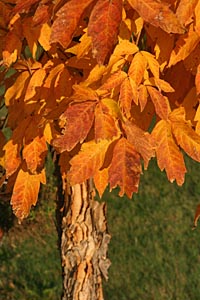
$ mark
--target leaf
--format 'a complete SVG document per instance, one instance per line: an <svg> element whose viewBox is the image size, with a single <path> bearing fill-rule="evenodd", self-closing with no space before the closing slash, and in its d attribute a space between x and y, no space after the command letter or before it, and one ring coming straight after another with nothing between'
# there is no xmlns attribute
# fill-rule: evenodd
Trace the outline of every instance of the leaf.
<svg viewBox="0 0 200 300"><path fill-rule="evenodd" d="M167 93L172 92L174 92L175 91L173 87L166 81L159 78L158 78L156 79L155 80L156 86L161 90Z"/></svg>
<svg viewBox="0 0 200 300"><path fill-rule="evenodd" d="M43 169L46 156L47 152L47 147L46 142L44 137L42 137L36 136L33 140L33 141L29 143L30 144L24 146L23 153L23 157L25 160L26 161L28 170L33 174L35 174L39 172Z"/></svg>
<svg viewBox="0 0 200 300"><path fill-rule="evenodd" d="M170 114L170 119L172 126L172 130L175 137L178 145L193 159L199 162L200 162L200 137L192 128L191 124L187 121L185 119L185 111L183 107L176 109Z"/></svg>
<svg viewBox="0 0 200 300"><path fill-rule="evenodd" d="M200 38L200 3L199 0L195 8L195 30L198 34Z"/></svg>
<svg viewBox="0 0 200 300"><path fill-rule="evenodd" d="M193 223L193 229L192 227L193 230L197 227L199 218L200 216L200 203L196 208L196 210Z"/></svg>
<svg viewBox="0 0 200 300"><path fill-rule="evenodd" d="M95 123L94 127L95 133L95 141L99 142L100 140L105 139L110 140L119 135L119 130L117 126L117 122L113 117L113 116L108 113L108 109L107 108L104 104L100 102L96 107L95 110Z"/></svg>
<svg viewBox="0 0 200 300"><path fill-rule="evenodd" d="M102 89L108 90L114 88L115 88L120 85L121 85L121 83L125 80L123 79L127 78L127 74L123 71L120 70L116 72L115 73L110 75L110 76L106 81L100 88L100 89L104 90Z"/></svg>
<svg viewBox="0 0 200 300"><path fill-rule="evenodd" d="M176 14L179 20L179 21L182 25L186 25L187 22L192 20L190 20L193 15L195 7L198 2L198 0L189 0L191 1L185 0L181 0L179 3L178 7L176 11Z"/></svg>
<svg viewBox="0 0 200 300"><path fill-rule="evenodd" d="M120 187L119 195L122 196L126 193L126 195L131 199L133 192L138 192L139 181L142 170L140 161L140 157L133 145L128 142L125 138L121 138L115 146L113 153L113 157L110 165L108 171L109 176L110 190L118 186Z"/></svg>
<svg viewBox="0 0 200 300"><path fill-rule="evenodd" d="M108 184L108 170L109 169L105 168L102 170L98 170L94 175L94 183L96 188L98 192L100 197L102 197L103 194Z"/></svg>
<svg viewBox="0 0 200 300"><path fill-rule="evenodd" d="M16 2L16 6L14 7L13 12L14 14L19 13L21 13L28 12L33 4L35 4L39 2L39 0L17 0Z"/></svg>
<svg viewBox="0 0 200 300"><path fill-rule="evenodd" d="M41 87L43 83L43 81L46 75L46 73L44 69L39 69L35 71L30 79L30 80L27 87L25 96L24 100L25 102L30 100L35 97L37 92L38 94L38 87Z"/></svg>
<svg viewBox="0 0 200 300"><path fill-rule="evenodd" d="M196 76L195 77L195 81L196 91L197 95L200 95L200 63L197 68Z"/></svg>
<svg viewBox="0 0 200 300"><path fill-rule="evenodd" d="M181 25L176 15L170 9L168 4L166 3L155 0L128 0L129 4L134 8L143 19L151 24L156 27L160 27L161 28L168 33L176 33L180 34L184 33L184 30Z"/></svg>
<svg viewBox="0 0 200 300"><path fill-rule="evenodd" d="M106 140L102 140L98 143L92 141L82 144L81 151L71 159L70 164L71 164L71 168L69 172L69 180L71 185L77 184L81 183L90 178L93 177L96 172L102 167L104 160L106 152L111 141Z"/></svg>
<svg viewBox="0 0 200 300"><path fill-rule="evenodd" d="M53 143L54 147L58 148L60 153L61 152L66 151L70 151L80 142L82 143L85 139L87 135L90 130L93 123L94 117L95 102L85 102L81 103L78 103L74 105L68 107L66 111L61 115L61 120L65 121L66 122L65 127L63 131L63 135L55 139Z"/></svg>
<svg viewBox="0 0 200 300"><path fill-rule="evenodd" d="M168 99L161 94L158 90L150 86L147 86L147 89L150 95L152 101L154 105L156 113L161 119L163 119L167 120L168 118L169 112L170 114L170 109Z"/></svg>
<svg viewBox="0 0 200 300"><path fill-rule="evenodd" d="M92 89L86 86L80 85L81 84L76 84L72 86L72 87L74 91L75 92L71 98L72 99L76 100L74 101L79 101L81 102L89 100L98 100L98 96L95 90Z"/></svg>
<svg viewBox="0 0 200 300"><path fill-rule="evenodd" d="M139 96L138 97L141 109L141 113L143 111L147 103L148 97L147 89L145 85L143 85L143 84L139 86L138 89Z"/></svg>
<svg viewBox="0 0 200 300"><path fill-rule="evenodd" d="M18 219L21 220L28 216L30 209L32 205L36 205L37 200L40 186L40 184L43 180L44 175L41 173L42 174L33 175L29 173L26 169L23 168L19 170L14 187L12 196L11 200L11 204L14 212Z"/></svg>
<svg viewBox="0 0 200 300"><path fill-rule="evenodd" d="M7 178L11 176L18 168L21 163L21 159L20 152L21 146L13 141L11 138L5 145L3 149L5 152L5 162L6 176Z"/></svg>
<svg viewBox="0 0 200 300"><path fill-rule="evenodd" d="M130 109L131 111L131 106L133 99L134 95L133 94L132 87L130 83L129 78L127 78L121 83L120 90L119 101L119 105L122 111L123 111L127 118L130 118L131 116Z"/></svg>
<svg viewBox="0 0 200 300"><path fill-rule="evenodd" d="M150 53L146 51L141 51L142 55L147 59L148 65L150 69L150 70L155 78L155 79L159 79L160 67L158 62L155 57L155 56Z"/></svg>
<svg viewBox="0 0 200 300"><path fill-rule="evenodd" d="M25 93L28 82L28 80L30 77L30 75L28 71L25 71L18 75L18 76L16 80L11 87L8 88L5 94L5 102L6 106L10 106L11 105L16 101L21 98L24 94Z"/></svg>
<svg viewBox="0 0 200 300"><path fill-rule="evenodd" d="M176 43L176 45L174 49L171 54L169 62L168 67L170 67L176 64L180 61L185 59L185 58L189 56L190 53L194 50L198 43L199 43L200 39L199 35L193 30L193 26L194 25L190 26L188 33L185 34L180 36Z"/></svg>
<svg viewBox="0 0 200 300"><path fill-rule="evenodd" d="M126 55L132 55L139 51L139 49L135 43L133 42L131 42L127 40L121 40L123 41L119 41L119 42L116 46L113 53L113 56L117 56L118 57Z"/></svg>
<svg viewBox="0 0 200 300"><path fill-rule="evenodd" d="M135 149L142 157L144 161L144 166L146 170L150 159L155 156L155 147L154 142L150 134L149 133L144 131L130 121L126 121L124 125L123 123L123 129L124 127L127 136L127 140L133 145Z"/></svg>
<svg viewBox="0 0 200 300"><path fill-rule="evenodd" d="M145 57L145 56L142 55L141 52L139 52L135 54L130 65L128 72L129 77L131 77L131 79L135 81L136 85L139 85L142 81L146 67L147 67L147 61Z"/></svg>
<svg viewBox="0 0 200 300"><path fill-rule="evenodd" d="M53 24L51 28L52 30L50 40L51 43L59 43L65 48L67 48L70 43L72 39L79 22L80 19L85 9L95 0L71 0L66 3L60 8L56 14L57 17Z"/></svg>
<svg viewBox="0 0 200 300"><path fill-rule="evenodd" d="M172 182L175 180L180 187L184 182L184 179L186 171L186 169L182 153L180 151L173 137L170 123L164 120L160 120L156 125L153 130L152 134L157 144L156 149L156 153L158 165L161 170L161 171L166 170L167 176L169 181Z"/></svg>
<svg viewBox="0 0 200 300"><path fill-rule="evenodd" d="M88 26L88 35L91 36L92 40L93 55L97 60L98 64L103 64L107 61L109 56L112 52L115 45L117 41L117 37L119 30L120 23L122 18L122 0L98 0L91 13Z"/></svg>

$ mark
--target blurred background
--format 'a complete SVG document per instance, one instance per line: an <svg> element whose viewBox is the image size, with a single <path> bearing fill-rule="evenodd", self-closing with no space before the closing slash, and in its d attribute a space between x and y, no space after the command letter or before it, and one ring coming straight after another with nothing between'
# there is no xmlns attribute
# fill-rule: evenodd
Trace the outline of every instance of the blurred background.
<svg viewBox="0 0 200 300"><path fill-rule="evenodd" d="M200 274L200 224L196 229L192 230L195 211L197 206L200 202L200 184L199 180L200 166L186 157L186 163L188 171L184 185L180 188L174 183L169 183L164 172L160 172L154 160L150 163L149 169L141 177L139 193L130 200L125 197L121 198L117 195L117 190L111 193L105 192L102 199L108 202L108 225L112 238L109 249L109 257L112 263L109 272L109 281L104 283L104 290L105 300L199 300ZM55 211L56 205L56 186L53 174L51 161L47 161L48 175L48 184L42 187L38 203L36 207L32 209L30 216L20 226L13 215L7 199L0 198L0 300L59 300L62 290L62 284L60 259L57 236Z"/></svg>

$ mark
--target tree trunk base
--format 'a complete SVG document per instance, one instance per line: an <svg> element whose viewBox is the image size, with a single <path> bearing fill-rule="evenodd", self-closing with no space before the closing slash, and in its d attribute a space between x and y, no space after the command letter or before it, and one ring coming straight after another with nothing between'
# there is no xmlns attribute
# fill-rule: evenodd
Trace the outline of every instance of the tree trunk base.
<svg viewBox="0 0 200 300"><path fill-rule="evenodd" d="M62 224L61 249L61 253L63 272L63 285L64 291L62 300L103 300L102 277L108 280L108 269L110 265L110 261L107 257L108 244L111 238L107 231L106 212L106 204L94 201L94 194L91 181L88 180L87 182L70 187L65 196L65 206Z"/></svg>

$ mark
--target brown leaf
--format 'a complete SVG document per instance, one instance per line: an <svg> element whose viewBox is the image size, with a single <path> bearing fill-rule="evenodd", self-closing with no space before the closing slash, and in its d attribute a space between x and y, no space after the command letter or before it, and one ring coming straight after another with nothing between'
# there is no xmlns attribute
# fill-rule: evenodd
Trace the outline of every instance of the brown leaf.
<svg viewBox="0 0 200 300"><path fill-rule="evenodd" d="M129 4L134 8L143 19L156 27L160 27L161 28L168 33L177 33L181 34L185 32L179 21L177 17L169 7L167 3L155 0L128 0Z"/></svg>
<svg viewBox="0 0 200 300"><path fill-rule="evenodd" d="M71 151L80 141L82 143L85 139L93 123L94 117L94 111L96 103L91 101L88 102L78 103L74 105L68 107L66 111L62 114L61 118L65 123L66 121L65 127L63 131L63 135L60 136L54 140L54 146L59 149L59 152L67 151Z"/></svg>
<svg viewBox="0 0 200 300"><path fill-rule="evenodd" d="M153 130L152 135L155 140L157 145L156 148L156 153L158 165L161 170L161 171L166 170L167 176L169 181L172 182L176 179L177 184L181 186L184 182L185 177L186 169L184 161L183 156L174 139L172 134L171 127L170 123L164 120L160 120L156 125Z"/></svg>
<svg viewBox="0 0 200 300"><path fill-rule="evenodd" d="M110 190L118 186L120 187L119 195L122 196L126 193L126 194L130 199L133 193L138 191L139 182L142 171L139 154L138 154L133 145L128 142L125 138L121 138L115 146L113 153L113 157L110 165L108 170L109 176Z"/></svg>
<svg viewBox="0 0 200 300"><path fill-rule="evenodd" d="M40 1L38 0L17 0L16 2L16 6L14 7L13 12L14 14L18 13L22 13L26 12L27 13L30 9L32 5L37 3Z"/></svg>
<svg viewBox="0 0 200 300"><path fill-rule="evenodd" d="M127 137L128 141L133 145L135 149L142 157L144 161L144 166L146 170L150 159L155 156L155 147L154 142L150 134L149 133L144 131L130 121L126 121L124 125L123 126L125 130Z"/></svg>
<svg viewBox="0 0 200 300"><path fill-rule="evenodd" d="M98 64L103 64L107 61L109 56L112 52L115 45L117 41L117 37L119 30L120 23L122 18L122 0L99 0L96 4L92 11L89 22L88 29L88 35L91 36L92 40L93 53L94 57L96 57Z"/></svg>
<svg viewBox="0 0 200 300"><path fill-rule="evenodd" d="M64 48L67 48L70 43L72 39L80 19L85 9L95 0L71 0L66 3L60 8L56 14L57 17L53 24L52 29L50 40L51 43L55 43L57 42L61 44Z"/></svg>
<svg viewBox="0 0 200 300"><path fill-rule="evenodd" d="M72 185L84 182L86 180L94 176L95 173L102 167L107 149L111 142L111 141L106 140L102 140L98 143L92 141L82 144L81 151L71 159L70 164L71 164L71 168L69 174L69 178L70 182Z"/></svg>

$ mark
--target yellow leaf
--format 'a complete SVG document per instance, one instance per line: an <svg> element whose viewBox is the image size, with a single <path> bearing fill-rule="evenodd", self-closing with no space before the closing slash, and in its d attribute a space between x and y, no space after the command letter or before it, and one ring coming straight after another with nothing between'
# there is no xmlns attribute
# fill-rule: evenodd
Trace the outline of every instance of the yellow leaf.
<svg viewBox="0 0 200 300"><path fill-rule="evenodd" d="M43 83L43 81L46 75L46 71L43 69L39 69L35 71L30 79L26 92L24 100L25 102L28 101L34 97L38 91L38 87L41 87Z"/></svg>
<svg viewBox="0 0 200 300"><path fill-rule="evenodd" d="M51 30L50 26L46 23L45 23L43 24L42 25L40 31L40 36L39 34L38 40L40 44L44 49L46 51L48 51L51 47L50 43L49 42L50 40Z"/></svg>

